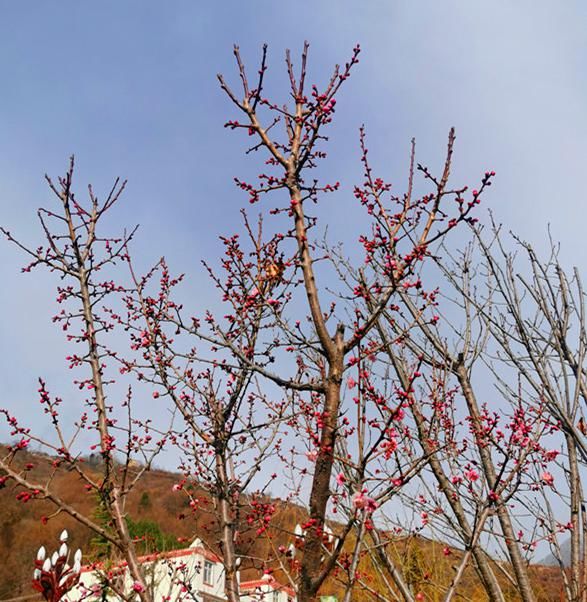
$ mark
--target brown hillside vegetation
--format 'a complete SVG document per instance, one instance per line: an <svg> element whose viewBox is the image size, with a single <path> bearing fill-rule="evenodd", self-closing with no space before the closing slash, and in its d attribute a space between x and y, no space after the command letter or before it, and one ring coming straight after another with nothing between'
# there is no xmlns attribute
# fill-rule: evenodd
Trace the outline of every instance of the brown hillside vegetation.
<svg viewBox="0 0 587 602"><path fill-rule="evenodd" d="M85 563L102 559L110 553L89 529L63 513L55 515L53 505L48 500L34 499L24 503L15 503L15 498L21 490L8 480L0 491L0 540L4 554L0 567L0 601L28 595L35 599L30 583L34 557L40 545L53 546L63 528L69 530L71 545L83 549ZM191 509L188 496L172 487L179 479L177 474L154 469L145 474L129 499L127 510L130 521L147 535L138 536L142 552L186 547L193 538L200 537L218 554L218 535L211 512L205 510L209 502L203 498L197 510ZM417 536L389 537L385 552L402 566L409 584L421 592L421 600L441 601L462 555L460 550L448 550L444 544ZM266 568L273 570L278 578L286 580L277 563L265 567L263 560L278 555L279 546L288 546L293 540L292 534L296 524L308 518L301 507L276 499L268 500L276 509L270 530L258 535L257 524L252 524L243 517L242 534L239 552L243 557L242 579L253 578ZM52 457L26 451L18 461L24 465L35 465L27 472L30 480L41 483L52 476L56 489L65 500L86 515L100 516L95 497L86 493L76 472L54 467ZM359 571L362 576L362 585L353 595L353 600L387 600L377 592L385 592L382 574L374 560L365 554L360 562ZM559 601L561 588L560 576L554 567L534 566L532 572L533 580L540 589L539 602ZM485 601L488 597L477 581L474 571L470 567L459 588L457 600ZM343 591L335 572L323 587L322 593L340 596ZM520 600L512 584L508 590L507 566L501 566L502 585L509 601ZM89 466L97 459L87 459ZM352 550L352 539L346 544ZM332 523L334 533L337 525ZM346 563L343 555L341 565Z"/></svg>

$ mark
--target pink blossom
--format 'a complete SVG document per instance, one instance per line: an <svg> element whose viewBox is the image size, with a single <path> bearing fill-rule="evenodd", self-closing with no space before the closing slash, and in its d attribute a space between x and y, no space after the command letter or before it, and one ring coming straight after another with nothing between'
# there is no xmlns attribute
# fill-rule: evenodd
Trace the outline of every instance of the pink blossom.
<svg viewBox="0 0 587 602"><path fill-rule="evenodd" d="M554 478L552 474L548 471L543 471L541 475L541 479L544 484L552 487L554 483Z"/></svg>
<svg viewBox="0 0 587 602"><path fill-rule="evenodd" d="M545 460L550 461L551 461L555 460L560 452L558 451L560 450L551 450L544 452L544 456Z"/></svg>
<svg viewBox="0 0 587 602"><path fill-rule="evenodd" d="M349 389L353 389L356 385L357 383L353 377L348 377L347 382L347 386Z"/></svg>
<svg viewBox="0 0 587 602"><path fill-rule="evenodd" d="M376 501L372 498L366 495L362 492L358 492L353 495L352 502L354 508L358 510L364 510L368 513L372 513L377 509L378 505Z"/></svg>
<svg viewBox="0 0 587 602"><path fill-rule="evenodd" d="M306 456L309 461L311 462L315 462L318 456L318 451L316 450L312 450L307 452L306 451Z"/></svg>
<svg viewBox="0 0 587 602"><path fill-rule="evenodd" d="M395 452L398 446L397 441L392 438L384 442L381 447L384 453L386 459L389 459L393 453L394 452Z"/></svg>
<svg viewBox="0 0 587 602"><path fill-rule="evenodd" d="M140 593L145 591L145 587L140 583L141 582L135 581L132 588L134 592L136 592Z"/></svg>
<svg viewBox="0 0 587 602"><path fill-rule="evenodd" d="M25 449L27 448L30 442L30 439L23 438L16 444L16 448L20 450Z"/></svg>
<svg viewBox="0 0 587 602"><path fill-rule="evenodd" d="M182 488L183 487L179 484L174 484L172 487L172 491L176 492L181 490Z"/></svg>
<svg viewBox="0 0 587 602"><path fill-rule="evenodd" d="M343 473L341 472L339 472L336 476L336 481L339 486L343 486L345 484L346 480L346 479Z"/></svg>
<svg viewBox="0 0 587 602"><path fill-rule="evenodd" d="M469 470L465 472L465 474L466 478L473 482L479 479L479 473L474 469L469 469Z"/></svg>

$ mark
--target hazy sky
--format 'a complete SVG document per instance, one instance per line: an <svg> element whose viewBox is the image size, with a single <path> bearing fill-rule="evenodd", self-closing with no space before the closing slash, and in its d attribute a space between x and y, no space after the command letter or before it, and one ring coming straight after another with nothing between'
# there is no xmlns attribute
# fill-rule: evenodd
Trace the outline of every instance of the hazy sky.
<svg viewBox="0 0 587 602"><path fill-rule="evenodd" d="M232 177L260 171L258 158L243 158L241 138L221 126L236 114L217 86L216 72L236 80L231 47L236 42L253 69L262 43L268 42L271 88L283 92L283 54L286 47L298 52L305 38L311 43L310 79L324 83L332 64L345 61L358 41L363 49L359 66L340 97L328 167L333 179L346 184L341 194L329 198L331 226L343 236L351 231L343 209L354 202L349 190L359 177L357 130L362 122L367 125L372 157L379 172L403 186L410 137L417 137L418 160L438 168L450 126L456 126L455 183L475 185L486 168L497 171L497 179L485 202L506 225L540 247L546 242L547 224L563 243L563 261L587 270L583 220L586 211L583 188L587 150L587 5L583 2L530 0L482 2L448 1L264 1L234 2L115 0L96 3L62 0L55 2L0 1L0 222L35 247L40 238L34 210L51 202L42 174L62 174L70 154L76 154L78 191L90 182L102 193L117 175L130 179L128 189L114 216L120 227L142 224L134 252L146 265L164 253L176 270L191 273L191 290L197 307L213 304L214 294L199 265L202 258L214 260L220 249L216 236L238 230L238 210L247 200L233 185ZM57 393L64 380L62 357L66 354L60 333L49 323L54 295L50 276L19 274L23 258L5 242L0 243L0 354L0 404L16 410L44 430L36 414L36 377L43 374Z"/></svg>

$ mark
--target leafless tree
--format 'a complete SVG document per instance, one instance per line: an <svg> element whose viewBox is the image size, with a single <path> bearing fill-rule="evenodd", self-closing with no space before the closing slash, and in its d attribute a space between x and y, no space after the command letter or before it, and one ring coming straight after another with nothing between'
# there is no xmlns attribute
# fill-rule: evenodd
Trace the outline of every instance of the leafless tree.
<svg viewBox="0 0 587 602"><path fill-rule="evenodd" d="M269 171L261 175L257 184L237 180L238 185L249 194L251 204L264 200L267 194L281 191L281 199L268 212L276 218L279 253L284 255L278 283L271 290L271 297L260 295L260 300L274 308L274 327L264 333L263 346L250 356L231 341L236 315L230 314L228 328L213 318L209 323L213 334L207 336L264 378L292 392L303 417L297 421L306 440L311 442L309 513L299 571L298 591L301 602L312 600L337 563L347 535L354 527L364 525L363 505L377 505L390 498L394 487L383 487L380 479L372 479L367 473L370 462L381 457L383 447L397 445L395 430L401 422L402 400L396 405L384 396L380 378L370 378L369 369L377 375L377 364L385 347L377 329L386 312L394 312L399 290L421 289L422 282L417 273L428 258L430 246L443 239L454 228L473 219L471 213L493 174L486 173L480 189L466 199L466 187L455 189L448 187L455 135L450 133L445 164L438 179L415 161L413 148L406 193L399 197L392 194L390 184L374 176L369 163L364 131L359 132L365 181L354 189L354 195L368 216L368 234L358 234L364 253L363 267L354 267L335 252L323 252L311 237L318 219L311 215L310 204L339 189L339 183L321 184L309 174L325 156L322 146L326 139L324 132L335 112L337 94L358 60L359 47L344 68L336 67L330 81L322 88L307 85L308 45L303 50L298 74L288 52L285 61L291 86L288 105L266 99L264 89L267 65L265 48L255 83L250 82L238 48L235 53L241 85L239 94L220 77L221 86L244 119L228 121L226 127L247 132L255 140L248 152L264 152ZM324 531L330 505L346 497L353 500L354 510L338 535L338 543L324 559ZM297 370L291 378L269 367L284 365L283 352L295 354ZM413 194L413 181L417 171L431 187L430 193L418 198ZM360 400L354 403L348 378L359 366ZM418 458L408 458L403 469L409 474L418 464ZM357 420L350 423L349 399L357 408ZM334 480L334 467L337 460L346 466ZM393 391L394 400L405 395L400 386ZM341 285L329 295L332 278ZM358 436L356 443L349 444L350 434ZM333 277L323 275L330 264ZM317 271L318 260L324 263L324 270ZM253 294L264 293L256 286Z"/></svg>
<svg viewBox="0 0 587 602"><path fill-rule="evenodd" d="M550 252L544 258L529 244L516 237L509 237L517 252L508 251L500 228L493 222L487 233L479 228L475 230L476 249L481 259L485 285L474 292L457 288L467 302L477 307L495 344L485 360L504 399L511 400L521 397L528 412L545 415L560 434L552 443L552 454L556 459L557 468L552 474L546 464L537 464L534 473L536 496L528 507L534 520L533 531L535 541L546 540L560 566L566 601L583 601L587 599L584 496L583 489L584 465L587 458L585 435L585 375L584 362L587 338L585 328L585 297L578 269L564 270L558 256L558 246L551 241ZM570 552L566 558L561 544L565 540L570 543ZM451 283L456 281L450 273Z"/></svg>
<svg viewBox="0 0 587 602"><path fill-rule="evenodd" d="M76 384L88 393L87 407L69 437L64 433L57 400L41 384L41 402L55 427L58 445L36 438L9 413L4 414L20 440L0 463L7 476L24 488L23 496L46 498L112 543L129 565L134 591L144 602L153 599L126 523L125 499L156 456L167 443L181 451L183 477L176 490L189 496L193 512L206 512L195 492L202 487L213 504L226 574L226 595L231 602L239 601L237 570L246 553L243 522L261 537L269 528L275 508L266 495L277 469L290 474L291 497L303 500L309 515L298 533L287 534L294 545L258 562L278 562L297 586L299 602L312 601L335 571L341 573L347 602L359 588L377 597L358 571L364 553L372 553L394 599L417 600L419 594L385 551L389 536L379 526L391 501L406 500L419 485L429 490L413 502L423 516L444 497L443 529L467 548L446 599L451 600L471 557L491 599L504 599L494 567L483 547L489 535L504 545L524 602L533 600L527 567L507 504L528 481L523 469L544 451L538 446L528 450L514 439L514 425L507 441L495 437L489 411L477 402L471 371L483 355L491 328L484 321L477 341L472 341L469 324L484 317L486 308L468 299L463 305L468 322L452 348L439 332L438 293L428 288L426 271L437 262L436 250L455 228L475 223L474 211L494 174L486 172L477 191L450 184L455 138L454 129L449 132L446 156L438 177L416 161L414 142L408 159L406 193L395 195L389 183L373 174L363 128L358 134L364 178L353 190L353 202L363 214L363 229L357 229L360 261L349 260L344 246L329 246L311 205L340 190L340 183L321 183L312 172L325 157L326 131L334 116L339 92L358 60L360 49L320 87L307 84L308 45L304 45L298 70L286 53L289 94L286 104L266 99L264 89L268 61L265 47L254 84L250 82L238 48L234 48L241 88L238 93L220 76L220 85L243 119L227 121L227 128L245 131L254 142L247 152L262 154L265 171L254 184L235 180L253 204L277 198L255 225L243 210L243 233L223 237L225 252L219 266L205 265L223 301L223 310L193 316L174 295L184 276L173 276L164 259L145 275L138 274L129 257L132 234L104 239L97 224L118 199L125 185L117 182L106 200L100 203L91 189L89 205L79 204L72 191L73 165L57 187L49 180L61 210L39 212L47 245L34 251L3 232L33 259L27 270L42 264L62 277L57 301L65 307L54 319L64 327L69 341L85 349L67 358L73 368L89 370ZM61 463L70 465L99 497L110 520L107 527L78 512L52 491L51 483L33 483L15 459L31 438L56 453ZM103 461L100 480L90 477L73 446L78 435L94 431ZM132 404L137 388L170 416L168 423L138 418ZM133 384L115 410L114 373ZM130 350L110 346L111 331L124 331L130 338ZM461 425L453 412L457 393L466 401L467 415ZM531 441L539 441L548 423L537 418L531 425ZM469 471L469 483L453 482L455 472ZM499 536L488 526L496 516L501 528ZM434 477L438 491L431 487L422 474ZM327 521L340 518L333 535ZM416 195L416 179L427 192ZM132 464L135 457L143 459L139 470Z"/></svg>
<svg viewBox="0 0 587 602"><path fill-rule="evenodd" d="M136 592L143 602L151 601L126 519L126 502L129 494L165 444L165 435L158 436L147 421L142 421L132 412L133 398L132 387L119 401L112 374L112 364L116 355L110 346L109 334L114 327L111 314L103 310L103 305L121 292L123 286L112 279L112 268L126 261L126 247L134 232L117 238L105 237L101 230L101 220L120 198L126 184L117 180L105 199L100 201L90 186L88 203L79 201L73 190L74 163L72 158L67 174L56 182L47 177L48 184L57 199L57 208L39 209L38 215L45 240L43 245L31 249L3 228L4 235L31 259L24 272L43 266L58 276L57 299L60 310L52 320L60 325L74 350L67 359L70 368L76 371L74 382L83 398L81 411L76 421L67 420L62 411L62 399L51 395L45 382L40 379L39 400L43 411L53 425L54 437L49 439L38 436L6 410L1 410L17 440L0 460L4 483L9 480L18 485L17 500L44 499L53 503L55 511L46 521L63 511L109 542L126 562L136 586ZM76 471L87 491L99 499L109 518L105 525L81 512L61 497L53 486L53 479L60 466ZM18 463L18 454L32 442L55 456L54 469L45 482L36 482L29 474L33 466ZM83 461L84 444L90 437L101 458L99 477Z"/></svg>

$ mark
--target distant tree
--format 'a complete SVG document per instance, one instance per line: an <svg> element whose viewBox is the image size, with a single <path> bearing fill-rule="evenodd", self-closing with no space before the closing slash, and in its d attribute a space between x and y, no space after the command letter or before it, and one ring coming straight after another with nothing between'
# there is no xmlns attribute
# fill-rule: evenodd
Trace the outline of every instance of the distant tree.
<svg viewBox="0 0 587 602"><path fill-rule="evenodd" d="M135 542L140 553L145 554L149 554L155 552L162 552L177 549L180 545L176 538L172 535L164 533L159 525L155 521L142 519L135 521L129 517L127 520L129 532Z"/></svg>
<svg viewBox="0 0 587 602"><path fill-rule="evenodd" d="M141 495L141 497L139 501L139 512L143 512L152 508L152 502L149 493L145 490Z"/></svg>

